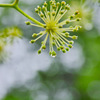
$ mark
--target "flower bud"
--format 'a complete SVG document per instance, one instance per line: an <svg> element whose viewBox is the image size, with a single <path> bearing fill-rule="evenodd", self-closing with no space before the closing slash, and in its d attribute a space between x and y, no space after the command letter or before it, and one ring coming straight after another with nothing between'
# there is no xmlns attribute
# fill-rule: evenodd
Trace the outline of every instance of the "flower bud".
<svg viewBox="0 0 100 100"><path fill-rule="evenodd" d="M32 36L32 37L36 38L37 36L37 34L35 32Z"/></svg>
<svg viewBox="0 0 100 100"><path fill-rule="evenodd" d="M61 50L63 51L61 52L66 53L66 50L64 49Z"/></svg>
<svg viewBox="0 0 100 100"><path fill-rule="evenodd" d="M65 34L66 37L69 37L69 33L67 31Z"/></svg>
<svg viewBox="0 0 100 100"><path fill-rule="evenodd" d="M66 33L65 29L62 33Z"/></svg>
<svg viewBox="0 0 100 100"><path fill-rule="evenodd" d="M69 41L69 44L73 44L75 42L73 41Z"/></svg>
<svg viewBox="0 0 100 100"><path fill-rule="evenodd" d="M46 48L45 44L44 46L43 44L42 49L45 50Z"/></svg>
<svg viewBox="0 0 100 100"><path fill-rule="evenodd" d="M54 50L52 53L52 57L55 57L56 56L56 52Z"/></svg>
<svg viewBox="0 0 100 100"><path fill-rule="evenodd" d="M41 12L40 17L43 18L44 16L43 12L42 14Z"/></svg>
<svg viewBox="0 0 100 100"><path fill-rule="evenodd" d="M59 28L62 28L62 26L59 26Z"/></svg>
<svg viewBox="0 0 100 100"><path fill-rule="evenodd" d="M60 51L60 47L58 47L57 50Z"/></svg>
<svg viewBox="0 0 100 100"><path fill-rule="evenodd" d="M38 13L39 13L39 10L35 8L35 12Z"/></svg>
<svg viewBox="0 0 100 100"><path fill-rule="evenodd" d="M70 48L74 47L73 46L69 44L68 47Z"/></svg>
<svg viewBox="0 0 100 100"><path fill-rule="evenodd" d="M52 55L52 52L50 50L49 55Z"/></svg>
<svg viewBox="0 0 100 100"><path fill-rule="evenodd" d="M54 12L56 11L52 12L52 16L55 16L56 13Z"/></svg>
<svg viewBox="0 0 100 100"><path fill-rule="evenodd" d="M30 43L33 43L31 44L35 43L35 40L31 40Z"/></svg>
<svg viewBox="0 0 100 100"><path fill-rule="evenodd" d="M80 13L77 11L76 10L75 15L78 15Z"/></svg>
<svg viewBox="0 0 100 100"><path fill-rule="evenodd" d="M63 6L67 3L64 1L62 1L61 4Z"/></svg>
<svg viewBox="0 0 100 100"><path fill-rule="evenodd" d="M41 54L41 50L38 50L38 54Z"/></svg>
<svg viewBox="0 0 100 100"><path fill-rule="evenodd" d="M73 19L75 17L72 15L68 18Z"/></svg>
<svg viewBox="0 0 100 100"><path fill-rule="evenodd" d="M39 6L37 6L37 8L40 12L41 11L41 7Z"/></svg>
<svg viewBox="0 0 100 100"><path fill-rule="evenodd" d="M74 36L76 35L72 36L72 39L77 39L78 37L79 36Z"/></svg>
<svg viewBox="0 0 100 100"><path fill-rule="evenodd" d="M46 11L46 10L45 6L42 6L42 10L45 11Z"/></svg>
<svg viewBox="0 0 100 100"><path fill-rule="evenodd" d="M76 21L80 21L81 19L82 18L77 18Z"/></svg>
<svg viewBox="0 0 100 100"><path fill-rule="evenodd" d="M65 7L66 10L70 10L70 5L67 4Z"/></svg>
<svg viewBox="0 0 100 100"><path fill-rule="evenodd" d="M47 4L45 0L44 5L46 8L47 6Z"/></svg>
<svg viewBox="0 0 100 100"><path fill-rule="evenodd" d="M52 8L55 9L56 7L56 5L53 5Z"/></svg>
<svg viewBox="0 0 100 100"><path fill-rule="evenodd" d="M67 19L66 24L69 24L71 22L68 20Z"/></svg>
<svg viewBox="0 0 100 100"><path fill-rule="evenodd" d="M69 51L69 48L66 48L66 51Z"/></svg>
<svg viewBox="0 0 100 100"><path fill-rule="evenodd" d="M62 46L60 46L60 49L64 49L64 47Z"/></svg>
<svg viewBox="0 0 100 100"><path fill-rule="evenodd" d="M55 46L55 42L53 42L52 45Z"/></svg>
<svg viewBox="0 0 100 100"><path fill-rule="evenodd" d="M65 13L64 12L63 10L61 11L60 12L61 15Z"/></svg>
<svg viewBox="0 0 100 100"><path fill-rule="evenodd" d="M57 2L57 6L61 5L59 4L61 3Z"/></svg>
<svg viewBox="0 0 100 100"><path fill-rule="evenodd" d="M26 25L30 25L32 23L28 21L24 23L26 23Z"/></svg>

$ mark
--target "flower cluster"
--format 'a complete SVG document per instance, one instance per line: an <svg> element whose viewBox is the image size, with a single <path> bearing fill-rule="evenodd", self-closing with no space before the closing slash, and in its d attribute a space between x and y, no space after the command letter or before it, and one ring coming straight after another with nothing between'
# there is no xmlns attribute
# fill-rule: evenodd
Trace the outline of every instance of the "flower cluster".
<svg viewBox="0 0 100 100"><path fill-rule="evenodd" d="M6 58L7 52L6 48L7 46L12 44L15 38L21 38L22 37L22 33L20 29L16 27L8 27L2 30L0 30L0 63Z"/></svg>
<svg viewBox="0 0 100 100"><path fill-rule="evenodd" d="M77 25L73 27L74 26L63 27L65 26L72 22L80 21L81 19L82 18L77 18L77 15L80 13L77 11L75 11L74 14L73 14L66 19L62 21L60 21L65 14L70 10L70 6L68 3L67 5L65 1L59 2L54 1L56 0L53 0L49 1L49 3L45 2L44 1L44 5L42 7L38 6L37 7L36 9L35 7L35 12L37 13L44 22L46 24L42 24L45 26L41 26L33 24L28 21L29 22L26 22L27 25L31 25L44 28L44 29L45 30L38 33L39 34L35 33L31 36L36 39L30 41L30 43L34 43L43 36L45 35L45 37L44 41L41 42L41 46L39 50L38 49L38 54L42 54L41 53L42 48L44 51L46 48L46 43L49 37L49 47L50 51L49 54L53 57L57 56L56 55L56 51L55 53L53 46L54 47L55 45L58 51L62 51L63 53L67 53L65 52L70 50L69 49L73 47L72 44L74 43L73 39L77 39L77 36L75 35L71 36L69 32L74 32L78 31L81 27L82 26Z"/></svg>

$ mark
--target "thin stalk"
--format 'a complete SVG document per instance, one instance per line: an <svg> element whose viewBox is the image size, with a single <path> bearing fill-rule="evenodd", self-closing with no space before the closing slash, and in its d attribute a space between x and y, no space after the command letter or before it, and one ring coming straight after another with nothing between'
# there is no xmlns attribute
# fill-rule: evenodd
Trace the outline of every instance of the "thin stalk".
<svg viewBox="0 0 100 100"><path fill-rule="evenodd" d="M36 24L42 26L44 26L44 24L43 24L30 16L27 14L22 10L18 7L18 4L19 0L15 0L14 3L10 4L0 4L0 7L5 7L14 8L15 9L27 18L29 19Z"/></svg>
<svg viewBox="0 0 100 100"><path fill-rule="evenodd" d="M0 4L0 7L13 7L13 4Z"/></svg>
<svg viewBox="0 0 100 100"><path fill-rule="evenodd" d="M17 6L14 7L14 8L23 15L35 23L41 26L44 26L42 23L36 20L27 14Z"/></svg>

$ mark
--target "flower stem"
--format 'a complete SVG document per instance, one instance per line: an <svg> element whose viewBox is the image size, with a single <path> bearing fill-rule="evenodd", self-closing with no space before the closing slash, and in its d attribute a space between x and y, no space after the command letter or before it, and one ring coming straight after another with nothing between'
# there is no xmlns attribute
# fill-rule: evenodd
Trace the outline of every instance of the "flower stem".
<svg viewBox="0 0 100 100"><path fill-rule="evenodd" d="M36 24L42 26L43 28L44 24L43 24L30 16L23 11L18 7L18 4L19 0L15 0L14 3L10 4L0 4L0 7L7 7L16 9L16 10L29 19Z"/></svg>
<svg viewBox="0 0 100 100"><path fill-rule="evenodd" d="M0 4L0 7L13 7L13 5L11 4Z"/></svg>
<svg viewBox="0 0 100 100"><path fill-rule="evenodd" d="M18 5L19 0L15 0L13 4L14 5Z"/></svg>
<svg viewBox="0 0 100 100"><path fill-rule="evenodd" d="M20 9L18 6L15 6L14 8L23 15L32 21L36 24L41 25L39 26L43 26L43 24L33 18Z"/></svg>

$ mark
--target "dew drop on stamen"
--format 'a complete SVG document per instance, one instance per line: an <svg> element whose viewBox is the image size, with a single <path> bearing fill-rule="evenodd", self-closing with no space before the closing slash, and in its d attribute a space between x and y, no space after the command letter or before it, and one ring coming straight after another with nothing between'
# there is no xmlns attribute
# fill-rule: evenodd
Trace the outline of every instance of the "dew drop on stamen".
<svg viewBox="0 0 100 100"><path fill-rule="evenodd" d="M57 56L52 56L51 54L51 57L55 58Z"/></svg>

